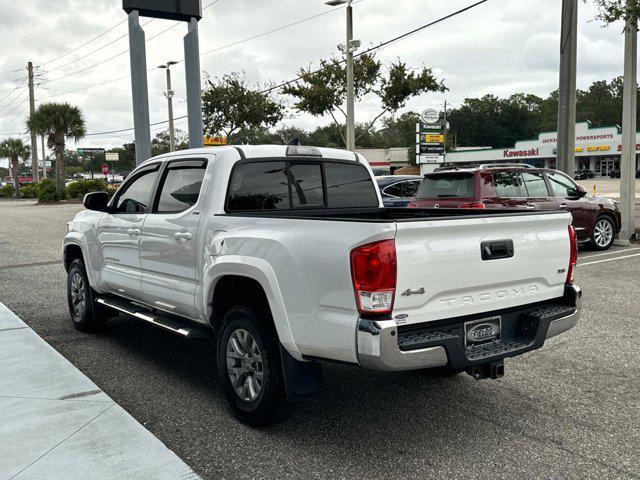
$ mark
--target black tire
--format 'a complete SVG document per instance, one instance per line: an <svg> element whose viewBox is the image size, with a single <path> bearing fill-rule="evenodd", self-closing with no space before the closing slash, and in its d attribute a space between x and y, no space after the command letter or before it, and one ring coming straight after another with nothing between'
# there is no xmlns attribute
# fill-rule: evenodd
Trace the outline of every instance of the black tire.
<svg viewBox="0 0 640 480"><path fill-rule="evenodd" d="M268 426L278 422L285 418L290 408L286 396L282 372L279 342L268 315L258 310L245 306L238 306L230 309L225 315L217 334L217 367L219 381L226 398L234 413L242 422L254 427ZM242 337L243 332L248 332L253 339L248 340L251 346L246 349L250 350L256 343L261 362L255 362L255 367L260 366L262 378L259 392L253 400L243 399L235 389L239 388L245 396L251 396L258 381L258 370L236 376L236 388L232 383L231 374L228 367L228 348L235 354L230 338L234 335L235 341ZM239 366L238 371L242 371L241 360L234 358L229 361ZM250 383L255 386L252 393L247 386Z"/></svg>
<svg viewBox="0 0 640 480"><path fill-rule="evenodd" d="M601 251L603 250L607 250L613 245L615 238L615 224L611 217L607 215L601 215L597 217L592 237L589 244L592 249ZM596 238L597 235L599 235L598 231L599 227L601 230L602 228L609 229L610 233L610 237L605 243L600 239L603 237Z"/></svg>
<svg viewBox="0 0 640 480"><path fill-rule="evenodd" d="M94 293L90 286L84 265L81 259L74 259L69 267L67 277L67 297L70 316L76 329L85 332L93 332L101 330L105 325L108 319L108 315L104 308L94 303ZM78 297L73 293L82 295L83 299L83 308L79 308L80 302L77 301Z"/></svg>

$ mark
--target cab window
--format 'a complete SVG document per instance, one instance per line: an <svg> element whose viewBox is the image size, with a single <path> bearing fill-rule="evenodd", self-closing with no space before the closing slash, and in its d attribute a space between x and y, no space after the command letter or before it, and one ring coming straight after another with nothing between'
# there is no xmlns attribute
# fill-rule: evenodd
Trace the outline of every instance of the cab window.
<svg viewBox="0 0 640 480"><path fill-rule="evenodd" d="M157 178L158 172L157 165L155 168L143 171L138 174L129 182L124 186L122 191L118 193L115 206L114 213L135 214L143 214L148 212L153 188Z"/></svg>
<svg viewBox="0 0 640 480"><path fill-rule="evenodd" d="M155 212L160 214L179 213L188 209L197 203L199 196L206 167L206 161L186 161L169 164L163 175L160 188Z"/></svg>

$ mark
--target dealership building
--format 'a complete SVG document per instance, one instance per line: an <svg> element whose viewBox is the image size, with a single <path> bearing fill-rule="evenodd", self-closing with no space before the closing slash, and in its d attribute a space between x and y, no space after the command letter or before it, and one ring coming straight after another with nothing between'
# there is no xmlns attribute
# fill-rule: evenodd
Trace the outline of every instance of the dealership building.
<svg viewBox="0 0 640 480"><path fill-rule="evenodd" d="M557 151L557 132L543 132L535 139L517 141L513 148L484 148L447 152L445 162L457 164L477 164L498 162L525 163L538 167L555 168ZM611 171L620 169L621 146L622 142L621 127L617 126L597 127L592 127L590 122L576 123L576 132L575 165L572 170L586 169L592 171L597 176L607 176ZM636 147L636 166L640 147L640 142Z"/></svg>

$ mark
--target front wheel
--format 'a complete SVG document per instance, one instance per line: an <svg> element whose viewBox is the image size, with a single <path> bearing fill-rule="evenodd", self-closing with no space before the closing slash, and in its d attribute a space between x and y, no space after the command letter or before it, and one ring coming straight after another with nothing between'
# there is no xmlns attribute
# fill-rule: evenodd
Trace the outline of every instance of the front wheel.
<svg viewBox="0 0 640 480"><path fill-rule="evenodd" d="M284 418L289 409L284 386L278 340L267 316L257 310L242 306L233 308L227 312L218 331L217 352L217 367L219 380L226 398L234 412L244 423L257 427L270 425Z"/></svg>
<svg viewBox="0 0 640 480"><path fill-rule="evenodd" d="M106 323L108 316L101 306L94 304L93 299L93 293L88 280L83 262L79 259L75 259L69 267L67 278L67 296L70 315L74 325L79 331L90 332L100 330Z"/></svg>
<svg viewBox="0 0 640 480"><path fill-rule="evenodd" d="M614 224L610 217L606 216L601 216L597 218L592 237L591 246L597 250L606 250L610 248L614 241L614 230L615 232Z"/></svg>

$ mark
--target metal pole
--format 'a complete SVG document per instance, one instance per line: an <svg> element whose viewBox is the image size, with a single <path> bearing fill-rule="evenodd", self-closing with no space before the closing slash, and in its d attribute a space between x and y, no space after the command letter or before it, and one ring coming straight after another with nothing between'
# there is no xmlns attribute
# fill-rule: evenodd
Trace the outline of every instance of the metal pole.
<svg viewBox="0 0 640 480"><path fill-rule="evenodd" d="M43 179L46 179L47 177L46 155L45 152L45 139L44 135L41 136L42 154L43 175Z"/></svg>
<svg viewBox="0 0 640 480"><path fill-rule="evenodd" d="M31 137L31 151L32 173L32 182L39 182L38 157L37 134L33 129L30 133ZM33 63L29 60L28 65L28 78L29 100L29 104L30 116L33 116L35 112L34 83Z"/></svg>
<svg viewBox="0 0 640 480"><path fill-rule="evenodd" d="M355 125L354 84L354 62L352 42L353 38L353 20L351 0L347 7L347 32L346 55L347 98L346 142L347 150L355 151Z"/></svg>
<svg viewBox="0 0 640 480"><path fill-rule="evenodd" d="M147 75L145 38L145 34L139 23L139 12L135 10L128 14L130 54L131 76L135 138L135 146L136 164L138 165L151 157L151 143Z"/></svg>
<svg viewBox="0 0 640 480"><path fill-rule="evenodd" d="M173 93L172 89L171 80L170 65L167 64L166 72L166 76L167 90L166 94L168 106L169 132L169 138L170 148L169 146L171 152L175 151L175 138L174 125L173 110L172 101Z"/></svg>
<svg viewBox="0 0 640 480"><path fill-rule="evenodd" d="M185 64L187 102L188 114L189 148L199 148L203 147L203 131L202 110L201 85L198 28L198 23L196 19L192 18L189 23L188 32L184 39Z"/></svg>
<svg viewBox="0 0 640 480"><path fill-rule="evenodd" d="M622 150L620 167L621 177L620 197L621 203L621 230L619 236L619 244L628 245L630 240L635 234L635 182L636 160L636 148L637 80L637 20L625 22L624 72L622 134Z"/></svg>
<svg viewBox="0 0 640 480"><path fill-rule="evenodd" d="M447 113L448 115L447 106L447 101L445 101L444 104L444 113L443 117L444 123L443 133L444 137L444 148L443 159L443 163L446 162L446 150L447 130Z"/></svg>
<svg viewBox="0 0 640 480"><path fill-rule="evenodd" d="M558 115L558 146L556 168L570 175L575 168L575 132L576 110L576 75L577 41L577 0L562 0L562 23L560 45L560 69Z"/></svg>

